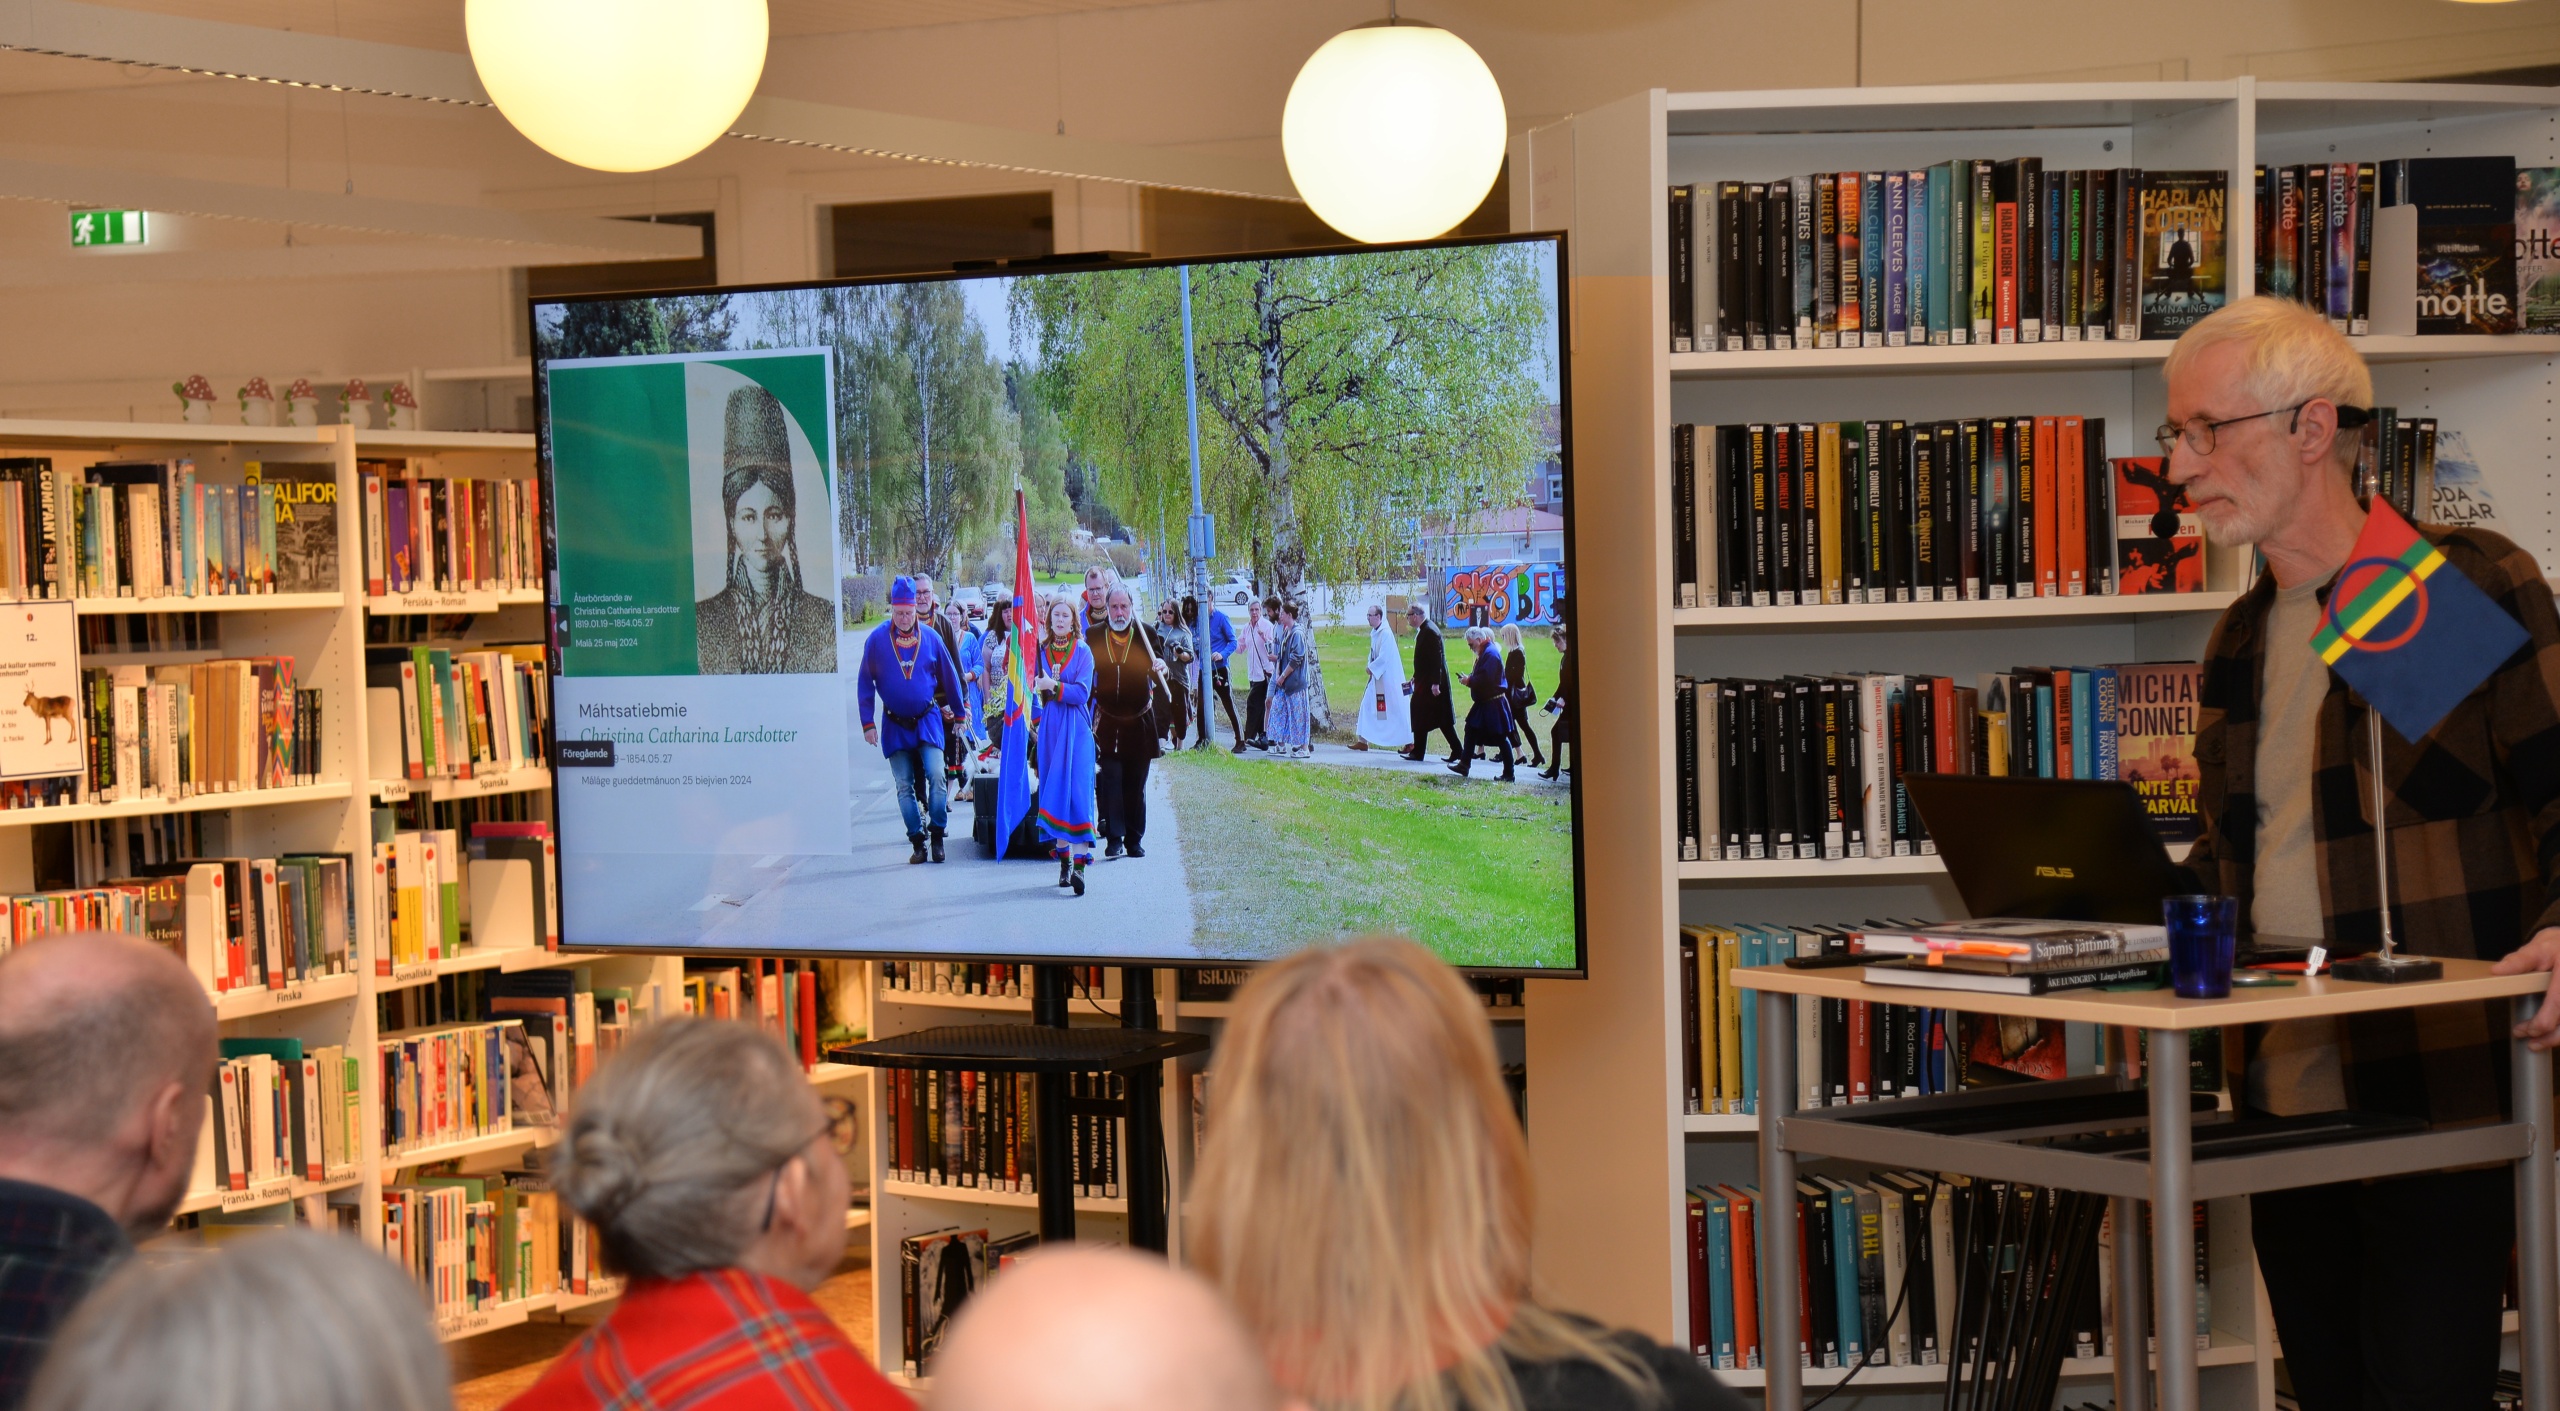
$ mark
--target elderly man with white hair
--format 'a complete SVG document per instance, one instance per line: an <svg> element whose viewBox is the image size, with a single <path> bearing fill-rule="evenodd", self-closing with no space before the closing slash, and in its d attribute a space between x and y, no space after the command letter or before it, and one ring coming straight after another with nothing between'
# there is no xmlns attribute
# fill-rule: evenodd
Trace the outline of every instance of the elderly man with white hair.
<svg viewBox="0 0 2560 1411"><path fill-rule="evenodd" d="M1034 1254L991 1281L963 1310L935 1364L931 1411L1282 1411L1283 1403L1253 1341L1229 1307L1205 1282L1156 1258L1121 1249L1072 1246Z"/></svg>
<svg viewBox="0 0 2560 1411"><path fill-rule="evenodd" d="M1468 776L1478 748L1498 748L1502 765L1501 782L1512 782L1516 777L1508 676L1491 628L1479 625L1469 627L1464 637L1474 664L1461 683L1469 689L1471 705L1465 721L1465 739L1458 759L1447 767L1462 777Z"/></svg>
<svg viewBox="0 0 2560 1411"><path fill-rule="evenodd" d="M2380 938L2371 795L2363 781L2368 704L2332 674L2310 643L2369 515L2352 477L2374 387L2356 348L2316 312L2286 301L2238 300L2183 334L2165 364L2167 421L2157 432L2169 481L2184 490L2211 543L2256 545L2265 568L2215 625L2205 656L2196 750L2202 835L2188 858L2205 891L2236 897L2254 933L2370 949ZM2492 1396L2500 1358L2500 1302L2516 1228L2510 1167L2501 1166L2253 1195L2252 1232L2275 1323L2303 1411L2348 1411L2379 1406L2470 1411ZM2383 732L2397 936L2417 954L2499 960L2503 969L2552 968L2560 947L2560 616L2534 559L2495 532L2428 524L2418 532L2527 630L2529 641L2421 741ZM2507 1104L2506 1021L2476 1003L2252 1028L2241 1102L2256 1112L2388 1111L2440 1124L2492 1120ZM2547 1045L2560 1012L2556 998L2531 1028Z"/></svg>

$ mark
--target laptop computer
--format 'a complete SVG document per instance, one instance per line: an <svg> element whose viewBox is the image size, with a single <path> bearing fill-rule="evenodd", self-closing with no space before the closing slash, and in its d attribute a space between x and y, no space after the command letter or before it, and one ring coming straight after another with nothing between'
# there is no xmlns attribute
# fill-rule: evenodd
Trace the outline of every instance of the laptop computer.
<svg viewBox="0 0 2560 1411"><path fill-rule="evenodd" d="M2159 924L2163 898L2196 891L2194 876L2169 858L2133 785L2115 781L1944 775L1907 775L1905 787L1970 915L2105 922Z"/></svg>

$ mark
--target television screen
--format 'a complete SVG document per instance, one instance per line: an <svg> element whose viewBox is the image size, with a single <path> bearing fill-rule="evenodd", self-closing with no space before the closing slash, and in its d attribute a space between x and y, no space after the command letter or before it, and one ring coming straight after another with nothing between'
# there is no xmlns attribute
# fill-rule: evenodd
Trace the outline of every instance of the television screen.
<svg viewBox="0 0 2560 1411"><path fill-rule="evenodd" d="M1184 965L1270 958L1347 933L1401 931L1479 973L1578 973L1582 966L1575 785L1568 634L1571 489L1560 237L1541 236L535 302L563 943L580 947Z"/></svg>

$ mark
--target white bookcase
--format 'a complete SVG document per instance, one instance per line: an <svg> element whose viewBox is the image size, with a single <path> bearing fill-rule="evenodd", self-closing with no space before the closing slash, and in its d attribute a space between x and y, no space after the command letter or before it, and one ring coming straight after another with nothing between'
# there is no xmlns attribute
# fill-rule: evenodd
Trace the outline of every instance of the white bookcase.
<svg viewBox="0 0 2560 1411"><path fill-rule="evenodd" d="M532 474L533 438L525 435L18 420L0 422L0 455L49 457L64 470L107 459L192 459L208 480L238 482L244 462L331 464L337 470L341 585L332 593L78 600L81 616L222 612L219 647L193 652L120 653L83 658L85 664L156 663L234 655L285 654L295 658L301 683L324 691L320 782L304 786L150 801L0 810L0 893L33 890L32 826L218 810L227 814L229 848L243 856L307 850L370 857L370 809L376 800L410 795L397 761L369 761L363 712L365 619L370 610L463 611L462 605L367 604L355 475L359 458L392 457L467 462L473 474ZM461 971L592 964L602 984L660 985L670 1004L681 1002L681 964L675 958L470 949L394 978L378 977L371 962L382 940L364 933L356 972L284 989L235 992L212 1001L225 1036L290 1036L370 1056L377 1035L376 996ZM352 1204L368 1241L379 1239L380 1190L411 1168L458 1157L471 1169L498 1169L552 1138L550 1129L523 1129L392 1157L380 1150L378 1121L367 1120L363 1156L352 1175L320 1184L291 1179L236 1193L190 1192L180 1212L272 1210L292 1202L313 1202L313 1223L327 1224L318 1204ZM611 1297L543 1297L452 1319L439 1331L456 1338ZM474 638L524 641L541 637L539 595L525 592L474 624ZM549 790L548 771L532 769L467 781L436 781L436 799ZM375 1064L363 1063L363 1111L378 1112ZM357 906L360 932L369 928L374 908L364 899Z"/></svg>
<svg viewBox="0 0 2560 1411"><path fill-rule="evenodd" d="M2228 293L2250 292L2254 165L2509 153L2525 166L2560 164L2560 100L2551 89L2261 83L2246 78L2217 83L2000 86L1636 95L1513 138L1513 229L1568 231L1571 268L1578 630L1591 979L1531 983L1529 1130L1539 1187L1537 1274L1548 1298L1678 1343L1688 1327L1684 1188L1700 1181L1756 1183L1757 1117L1682 1115L1677 925L1684 920L1810 923L1961 911L1936 858L1685 864L1676 861L1673 675L1758 677L1846 669L1971 674L2013 667L2198 658L2215 617L2249 581L2246 550L2213 549L2204 593L2186 596L1753 609L1673 609L1670 434L1673 424L2046 414L2104 417L2110 455L2147 454L2164 410L2159 368L2170 344L2156 341L1670 354L1666 188L1679 183L1925 166L1957 157L2039 156L2047 168L2221 169L2230 172ZM2496 501L2499 528L2551 568L2560 564L2559 425L2560 337L2359 338L2382 403L2464 434ZM2273 1411L2276 1350L2250 1253L2245 1201L2212 1206L2211 1349L2200 1357L2207 1406ZM1848 1394L1919 1407L1944 1369L1868 1367ZM2108 1362L2066 1362L2063 1399L2104 1398ZM1806 1385L1817 1392L1842 1374L1815 1370Z"/></svg>

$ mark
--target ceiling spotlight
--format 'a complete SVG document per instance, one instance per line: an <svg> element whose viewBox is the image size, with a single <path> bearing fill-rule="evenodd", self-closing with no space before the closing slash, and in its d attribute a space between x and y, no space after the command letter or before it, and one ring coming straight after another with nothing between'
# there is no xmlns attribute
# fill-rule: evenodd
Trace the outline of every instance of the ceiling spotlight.
<svg viewBox="0 0 2560 1411"><path fill-rule="evenodd" d="M1391 16L1389 20L1344 31L1314 51L1293 83L1284 109L1282 139L1288 169L1301 198L1323 221L1354 239L1371 243L1434 238L1459 224L1481 203L1500 171L1507 143L1506 113L1499 86L1477 52L1448 30Z"/></svg>
<svg viewBox="0 0 2560 1411"><path fill-rule="evenodd" d="M562 159L593 169L624 172L660 169L697 153L728 130L755 90L767 53L769 22L765 0L465 0L467 44L482 84L502 114L532 142Z"/></svg>

